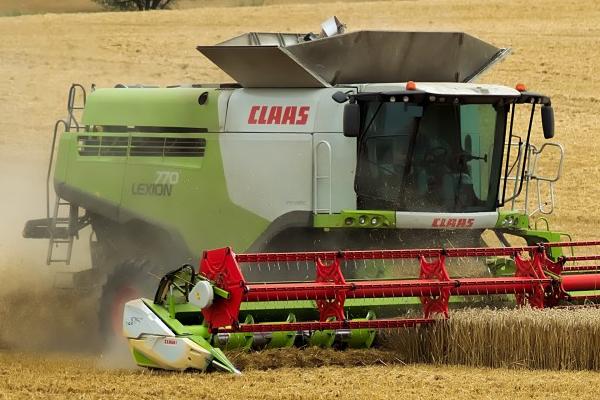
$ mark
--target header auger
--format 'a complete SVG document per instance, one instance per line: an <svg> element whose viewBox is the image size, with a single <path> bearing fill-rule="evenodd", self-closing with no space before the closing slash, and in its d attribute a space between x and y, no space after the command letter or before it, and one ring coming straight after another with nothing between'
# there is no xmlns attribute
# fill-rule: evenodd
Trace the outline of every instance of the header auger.
<svg viewBox="0 0 600 400"><path fill-rule="evenodd" d="M470 306L482 305L493 296L506 303L540 308L583 304L600 300L600 265L582 265L581 262L600 261L600 255L564 256L556 260L549 257L550 249L591 248L600 245L600 241L543 243L533 246L486 248L424 249L236 254L229 247L204 252L197 274L190 265L174 271L164 278L154 300L134 300L125 306L124 329L136 361L143 366L177 369L193 368L204 370L213 364L233 372L238 372L219 349L288 347L294 345L316 345L326 347L371 347L377 330L403 328L436 323L441 318L451 318L450 305L458 305L468 297ZM484 277L455 277L452 266L456 260L466 264L476 264L483 258L493 257L511 260L515 268L512 274ZM249 282L242 273L252 268L271 269L273 274L288 270L303 270L314 277L314 282ZM385 267L387 272L402 269L405 273L411 261L418 265L417 276L410 278L362 279L361 275L368 276L371 268ZM157 328L144 331L131 326L152 326L152 320L157 324ZM413 311L420 307L419 316Z"/></svg>

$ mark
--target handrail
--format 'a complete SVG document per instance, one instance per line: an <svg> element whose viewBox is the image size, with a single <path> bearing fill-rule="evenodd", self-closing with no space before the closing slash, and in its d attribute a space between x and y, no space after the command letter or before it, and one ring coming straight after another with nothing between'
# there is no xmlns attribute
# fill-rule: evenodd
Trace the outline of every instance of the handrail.
<svg viewBox="0 0 600 400"><path fill-rule="evenodd" d="M84 110L87 99L86 89L80 84L73 83L69 90L67 106L68 116L68 127L67 131L70 131L73 122L75 125L75 129L79 132L81 128L78 121L74 114L73 110ZM83 105L79 107L75 107L76 93L77 88L81 88L83 99Z"/></svg>
<svg viewBox="0 0 600 400"><path fill-rule="evenodd" d="M332 149L329 141L321 140L316 145L314 149L313 160L313 213L326 212L331 215L332 211ZM328 190L329 208L319 208L318 181L324 179L328 179ZM323 144L327 151L328 175L319 175L319 164L318 159L319 149Z"/></svg>
<svg viewBox="0 0 600 400"><path fill-rule="evenodd" d="M46 204L47 218L50 219L50 182L52 171L53 164L54 160L54 156L59 125L63 124L65 128L65 131L69 131L68 124L65 120L59 120L55 123L52 142L46 180Z"/></svg>

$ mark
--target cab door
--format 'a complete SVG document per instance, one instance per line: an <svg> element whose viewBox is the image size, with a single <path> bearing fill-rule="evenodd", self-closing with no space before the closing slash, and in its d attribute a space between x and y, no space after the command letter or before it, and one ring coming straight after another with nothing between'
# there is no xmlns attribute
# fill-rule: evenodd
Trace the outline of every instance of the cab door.
<svg viewBox="0 0 600 400"><path fill-rule="evenodd" d="M356 210L356 195L354 189L354 182L356 166L356 139L344 137L340 131L333 133L313 133L313 213L318 214L325 214L338 213L342 210Z"/></svg>

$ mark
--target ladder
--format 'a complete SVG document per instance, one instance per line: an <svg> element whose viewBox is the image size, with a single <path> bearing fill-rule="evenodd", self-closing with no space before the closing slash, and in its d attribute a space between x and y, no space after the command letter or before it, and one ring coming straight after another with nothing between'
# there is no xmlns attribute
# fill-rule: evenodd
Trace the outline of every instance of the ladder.
<svg viewBox="0 0 600 400"><path fill-rule="evenodd" d="M72 130L78 132L84 128L79 123L77 114L82 112L85 107L87 94L84 87L79 84L72 84L69 90L67 104L67 109L68 115L66 120L58 120L55 124L47 173L46 188L46 207L48 224L47 228L49 241L46 261L47 265L54 263L64 263L69 266L71 259L74 239L78 237L78 231L88 223L80 223L79 214L79 206L72 204L56 195L53 211L50 216L50 186L56 143L60 126L64 126L64 132L69 132ZM57 256L56 252L58 249L62 249Z"/></svg>
<svg viewBox="0 0 600 400"><path fill-rule="evenodd" d="M48 266L53 263L61 263L70 264L74 239L78 236L78 213L79 207L61 199L57 196L52 217L49 224L49 242L46 262ZM61 248L65 249L56 257L55 251ZM68 215L64 217L64 212L61 211L68 207Z"/></svg>

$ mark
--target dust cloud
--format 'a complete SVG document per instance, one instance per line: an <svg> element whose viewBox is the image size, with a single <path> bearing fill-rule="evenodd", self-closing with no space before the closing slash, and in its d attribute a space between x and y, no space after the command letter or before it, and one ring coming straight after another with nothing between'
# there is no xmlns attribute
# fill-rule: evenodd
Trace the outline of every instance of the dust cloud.
<svg viewBox="0 0 600 400"><path fill-rule="evenodd" d="M45 264L48 241L43 239L24 239L21 232L27 219L45 218L45 181L47 162L42 157L31 159L3 149L0 159L0 185L2 192L0 217L0 348L11 350L45 351L89 351L98 342L96 336L96 301L91 293L56 288L54 283L56 271L87 268L84 256L79 253L73 266L49 266ZM83 236L78 242L87 242Z"/></svg>
<svg viewBox="0 0 600 400"><path fill-rule="evenodd" d="M96 365L98 368L111 370L114 369L135 369L139 368L135 363L129 349L125 337L112 336L103 344L101 352L97 356L97 360Z"/></svg>

